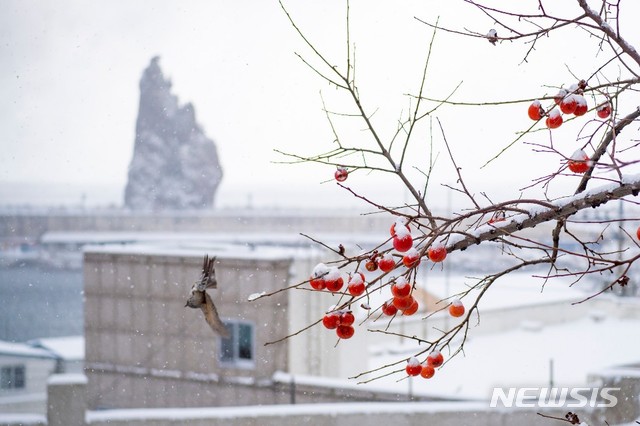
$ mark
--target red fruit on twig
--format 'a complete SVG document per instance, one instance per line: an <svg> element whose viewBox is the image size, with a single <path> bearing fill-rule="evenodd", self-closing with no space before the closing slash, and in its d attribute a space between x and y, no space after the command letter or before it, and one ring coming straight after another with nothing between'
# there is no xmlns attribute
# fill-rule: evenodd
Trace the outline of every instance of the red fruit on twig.
<svg viewBox="0 0 640 426"><path fill-rule="evenodd" d="M580 149L580 150L575 151L568 162L568 167L573 173L577 173L581 174L586 172L591 166L591 162L588 155L584 151Z"/></svg>
<svg viewBox="0 0 640 426"><path fill-rule="evenodd" d="M549 115L546 120L546 125L549 129L553 129L557 128L561 126L563 122L563 120L562 116L560 112L557 108L554 108L549 114Z"/></svg>
<svg viewBox="0 0 640 426"><path fill-rule="evenodd" d="M435 368L440 366L443 364L444 360L442 355L440 351L436 350L434 350L428 355L427 360L427 364Z"/></svg>
<svg viewBox="0 0 640 426"><path fill-rule="evenodd" d="M343 182L347 179L348 175L348 171L343 167L338 167L335 172L334 175L335 179L339 182Z"/></svg>
<svg viewBox="0 0 640 426"><path fill-rule="evenodd" d="M348 282L348 291L351 295L356 297L361 295L365 292L366 286L364 280L364 275L359 272L355 272Z"/></svg>
<svg viewBox="0 0 640 426"><path fill-rule="evenodd" d="M389 272L395 268L395 261L392 255L387 253L378 260L378 266L382 272Z"/></svg>
<svg viewBox="0 0 640 426"><path fill-rule="evenodd" d="M434 376L435 372L435 369L431 366L427 364L423 364L422 367L421 372L420 374L422 378L428 379Z"/></svg>
<svg viewBox="0 0 640 426"><path fill-rule="evenodd" d="M434 245L429 248L427 253L430 260L437 263L437 262L441 262L445 259L447 255L447 251L445 246L440 244L435 244L437 245Z"/></svg>
<svg viewBox="0 0 640 426"><path fill-rule="evenodd" d="M336 332L337 336L341 339L348 339L352 337L355 333L355 329L350 325L339 325L336 330Z"/></svg>
<svg viewBox="0 0 640 426"><path fill-rule="evenodd" d="M539 100L534 100L528 109L528 117L535 121L540 120L544 115L544 109L543 109Z"/></svg>
<svg viewBox="0 0 640 426"><path fill-rule="evenodd" d="M416 357L412 357L408 359L407 364L405 368L406 373L410 376L417 376L421 374L422 368L422 367L419 361Z"/></svg>
<svg viewBox="0 0 640 426"><path fill-rule="evenodd" d="M596 113L600 119L607 119L611 114L611 104L608 102L605 103L600 105L596 108Z"/></svg>
<svg viewBox="0 0 640 426"><path fill-rule="evenodd" d="M393 245L396 250L400 252L405 252L409 250L413 245L413 240L410 234L405 234L407 235L400 236L396 235L393 239Z"/></svg>
<svg viewBox="0 0 640 426"><path fill-rule="evenodd" d="M585 114L588 110L588 105L586 99L581 95L575 95L576 101L576 108L573 114L576 116L581 116Z"/></svg>
<svg viewBox="0 0 640 426"><path fill-rule="evenodd" d="M455 317L459 317L463 316L465 312L465 308L461 301L458 299L454 299L450 305L448 309L451 316Z"/></svg>

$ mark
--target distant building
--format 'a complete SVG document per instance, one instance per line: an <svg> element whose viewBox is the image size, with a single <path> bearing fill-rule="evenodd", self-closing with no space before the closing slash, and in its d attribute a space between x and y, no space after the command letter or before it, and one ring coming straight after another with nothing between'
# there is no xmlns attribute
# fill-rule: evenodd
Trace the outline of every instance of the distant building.
<svg viewBox="0 0 640 426"><path fill-rule="evenodd" d="M15 343L0 341L0 413L29 413L44 412L46 404L46 390L47 380L50 375L60 373L77 373L82 371L84 346L84 340L81 335L71 337L42 339L27 343Z"/></svg>

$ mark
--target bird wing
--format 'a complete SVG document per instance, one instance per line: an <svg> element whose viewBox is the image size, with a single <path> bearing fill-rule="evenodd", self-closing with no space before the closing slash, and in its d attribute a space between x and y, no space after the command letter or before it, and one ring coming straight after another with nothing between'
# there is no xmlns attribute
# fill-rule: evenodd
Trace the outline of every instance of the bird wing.
<svg viewBox="0 0 640 426"><path fill-rule="evenodd" d="M202 268L201 276L197 286L198 291L203 291L208 288L217 288L217 281L215 275L215 265L216 257L209 259L208 255L205 255Z"/></svg>
<svg viewBox="0 0 640 426"><path fill-rule="evenodd" d="M206 321L212 329L214 331L223 337L229 337L229 332L224 324L220 318L216 308L210 296L205 292L205 303L200 306L204 314Z"/></svg>

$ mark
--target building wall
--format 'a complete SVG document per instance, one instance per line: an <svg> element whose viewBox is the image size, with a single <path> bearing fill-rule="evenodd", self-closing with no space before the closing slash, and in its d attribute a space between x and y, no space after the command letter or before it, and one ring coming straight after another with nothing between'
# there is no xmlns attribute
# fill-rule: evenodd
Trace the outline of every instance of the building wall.
<svg viewBox="0 0 640 426"><path fill-rule="evenodd" d="M349 340L339 342L335 330L327 330L321 323L311 327L289 339L288 343L289 355L289 374L339 378L344 379L362 371L362 366L368 364L368 345L369 333L361 327L356 327L356 334ZM292 333L316 323L321 320L325 313L334 306L344 303L345 299L341 294L332 294L326 291L320 292L311 289L310 284L303 284L298 289L288 292L289 302L288 307L289 321ZM312 270L318 263L327 261L326 253L324 259L320 253L315 254L311 253L308 256L297 258L292 266L292 284L308 280ZM354 313L358 315L358 306L353 306ZM357 318L356 322L359 323L361 319Z"/></svg>
<svg viewBox="0 0 640 426"><path fill-rule="evenodd" d="M25 387L17 389L0 389L0 412L10 413L25 412L37 412L42 413L45 411L46 401L45 392L47 379L55 370L56 361L52 358L42 358L26 357L6 355L0 355L0 367L9 366L17 366L24 365L25 369Z"/></svg>
<svg viewBox="0 0 640 426"><path fill-rule="evenodd" d="M203 249L185 254L165 255L98 252L87 252L84 259L85 305L86 373L89 379L88 402L90 408L226 405L271 403L277 399L270 393L248 391L246 387L234 387L232 383L257 384L268 379L277 371L286 371L288 364L287 343L265 346L269 342L287 334L288 326L286 292L252 302L246 301L249 295L263 291L269 292L284 287L289 281L290 258L235 258L229 255L219 256L216 271L219 287L210 293L222 317L249 321L255 324L255 365L251 368L231 368L221 366L218 359L219 339L207 325L201 311L183 307L192 282L199 277L203 255L207 250ZM180 386L176 385L175 379L180 379Z"/></svg>

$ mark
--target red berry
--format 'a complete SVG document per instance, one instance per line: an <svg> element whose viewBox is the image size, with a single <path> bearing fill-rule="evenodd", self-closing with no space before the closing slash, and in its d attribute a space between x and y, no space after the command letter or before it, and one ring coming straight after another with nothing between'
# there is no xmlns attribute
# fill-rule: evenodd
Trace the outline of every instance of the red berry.
<svg viewBox="0 0 640 426"><path fill-rule="evenodd" d="M601 105L596 108L596 112L599 118L604 119L608 118L610 116L611 112L611 105L609 102L605 102L607 103Z"/></svg>
<svg viewBox="0 0 640 426"><path fill-rule="evenodd" d="M411 305L406 309L402 311L403 315L408 316L410 316L416 313L419 307L419 303L414 299Z"/></svg>
<svg viewBox="0 0 640 426"><path fill-rule="evenodd" d="M568 168L574 173L585 173L591 166L589 158L587 154L582 150L576 150L568 162Z"/></svg>
<svg viewBox="0 0 640 426"><path fill-rule="evenodd" d="M394 297L393 300L393 304L398 310L402 310L403 311L411 307L411 306L415 300L412 296L407 296L409 297Z"/></svg>
<svg viewBox="0 0 640 426"><path fill-rule="evenodd" d="M536 121L541 119L544 114L544 111L539 100L536 100L529 106L528 111L528 115L531 119Z"/></svg>
<svg viewBox="0 0 640 426"><path fill-rule="evenodd" d="M338 167L335 172L334 176L337 182L342 182L346 180L348 176L348 172L345 168L341 167Z"/></svg>
<svg viewBox="0 0 640 426"><path fill-rule="evenodd" d="M561 110L564 114L571 114L575 112L577 105L577 100L574 94L568 94L568 95L564 97L559 106Z"/></svg>
<svg viewBox="0 0 640 426"><path fill-rule="evenodd" d="M391 287L391 292L394 297L402 298L410 296L412 286L408 282L404 277L398 277Z"/></svg>
<svg viewBox="0 0 640 426"><path fill-rule="evenodd" d="M567 92L566 90L561 88L558 92L554 97L554 101L557 105L561 105L560 104L567 94Z"/></svg>
<svg viewBox="0 0 640 426"><path fill-rule="evenodd" d="M325 286L326 284L326 289L332 292L337 292L343 287L344 281L340 273L336 267L333 267L329 269L329 272L324 276Z"/></svg>
<svg viewBox="0 0 640 426"><path fill-rule="evenodd" d="M326 288L326 289L332 292L336 292L340 290L343 286L344 282L342 277L337 278L339 279L333 280L325 280Z"/></svg>
<svg viewBox="0 0 640 426"><path fill-rule="evenodd" d="M576 116L580 116L584 115L587 111L588 109L588 105L586 99L581 95L575 95L576 101L576 108L573 114Z"/></svg>
<svg viewBox="0 0 640 426"><path fill-rule="evenodd" d="M339 320L339 324L341 325L348 326L352 325L355 321L355 317L351 311L345 311L340 314Z"/></svg>
<svg viewBox="0 0 640 426"><path fill-rule="evenodd" d="M572 160L570 160L568 164L568 168L574 173L576 173L580 174L584 173L589 169L589 165L588 162L581 161L577 162Z"/></svg>
<svg viewBox="0 0 640 426"><path fill-rule="evenodd" d="M325 282L323 278L315 278L311 277L310 280L310 284L313 289L318 290L322 290L326 288L326 286Z"/></svg>
<svg viewBox="0 0 640 426"><path fill-rule="evenodd" d="M640 227L638 227L636 233L637 238L640 240Z"/></svg>
<svg viewBox="0 0 640 426"><path fill-rule="evenodd" d="M429 365L432 367L438 367L442 365L444 361L443 357L440 351L434 350L428 355L427 360L427 365Z"/></svg>
<svg viewBox="0 0 640 426"><path fill-rule="evenodd" d="M403 257L402 260L403 264L408 268L417 267L420 262L420 255L418 251L414 248L410 248Z"/></svg>
<svg viewBox="0 0 640 426"><path fill-rule="evenodd" d="M420 363L417 358L413 357L407 361L407 364L405 368L406 373L410 376L417 376L421 374L422 368L421 364Z"/></svg>
<svg viewBox="0 0 640 426"><path fill-rule="evenodd" d="M445 246L443 245L439 244L437 245L431 246L428 250L428 256L430 260L437 263L437 262L441 262L445 259L447 255L447 251Z"/></svg>
<svg viewBox="0 0 640 426"><path fill-rule="evenodd" d="M396 250L400 252L405 252L410 249L413 245L413 240L410 234L407 234L403 236L396 235L393 239L393 245Z"/></svg>
<svg viewBox="0 0 640 426"><path fill-rule="evenodd" d="M367 271L372 272L378 269L378 262L374 259L369 259L365 264L365 269L367 269Z"/></svg>
<svg viewBox="0 0 640 426"><path fill-rule="evenodd" d="M344 339L348 339L352 337L354 335L355 331L353 327L349 325L339 325L336 330L336 333L339 338Z"/></svg>
<svg viewBox="0 0 640 426"><path fill-rule="evenodd" d="M432 366L423 364L421 369L421 373L420 374L422 378L428 379L434 376L435 372L435 370Z"/></svg>
<svg viewBox="0 0 640 426"><path fill-rule="evenodd" d="M395 267L395 261L393 258L393 256L387 253L383 257L378 260L378 266L382 272L388 272L394 269Z"/></svg>
<svg viewBox="0 0 640 426"><path fill-rule="evenodd" d="M388 316L392 316L396 314L398 310L393 304L392 301L388 301L384 302L381 308L381 309L383 313L384 314Z"/></svg>
<svg viewBox="0 0 640 426"><path fill-rule="evenodd" d="M338 327L340 320L340 315L336 312L332 312L325 314L325 315L322 320L323 325L328 329L335 329Z"/></svg>
<svg viewBox="0 0 640 426"><path fill-rule="evenodd" d="M454 299L448 309L451 316L455 317L459 317L463 316L465 312L465 308L461 301L458 299Z"/></svg>
<svg viewBox="0 0 640 426"><path fill-rule="evenodd" d="M546 120L546 126L550 129L554 129L559 127L562 125L563 121L562 117L559 110L555 107L549 114L549 115Z"/></svg>
<svg viewBox="0 0 640 426"><path fill-rule="evenodd" d="M319 264L315 266L312 272L310 279L310 286L316 290L323 290L326 286L324 278L329 272L329 268L323 263L319 263Z"/></svg>
<svg viewBox="0 0 640 426"><path fill-rule="evenodd" d="M349 281L348 286L348 290L351 295L356 297L362 295L365 291L364 275L358 272L353 275Z"/></svg>

